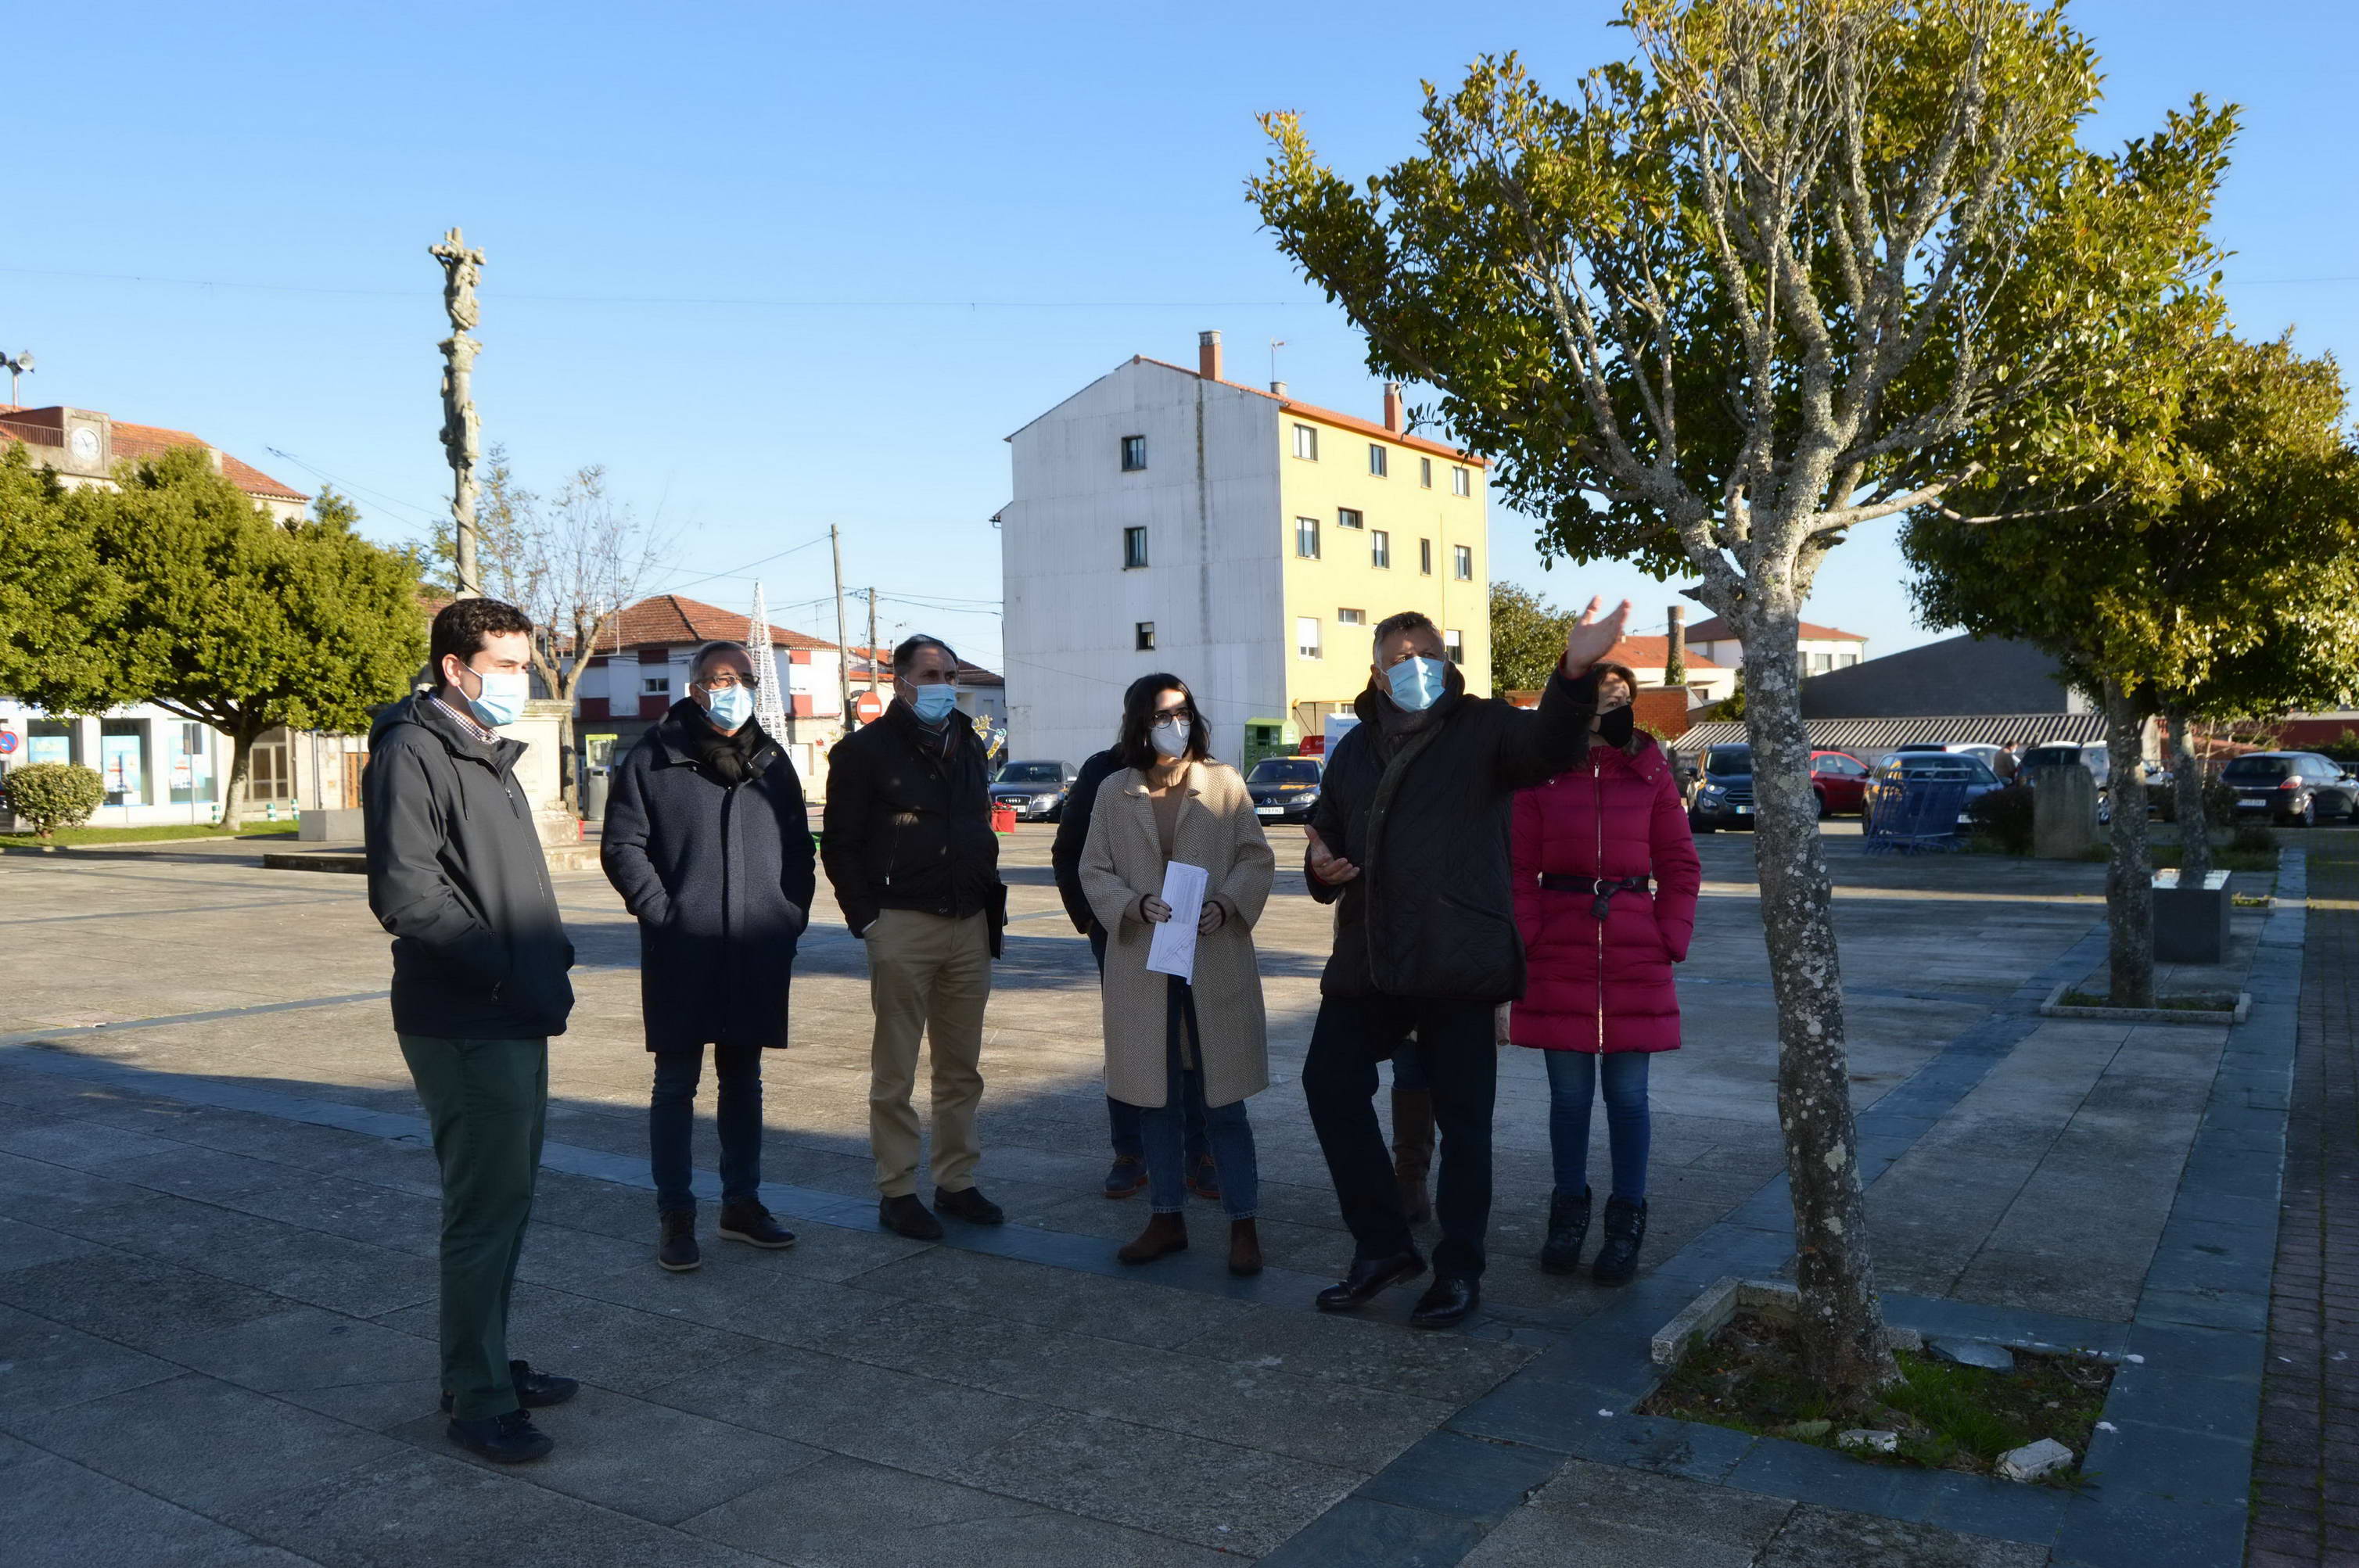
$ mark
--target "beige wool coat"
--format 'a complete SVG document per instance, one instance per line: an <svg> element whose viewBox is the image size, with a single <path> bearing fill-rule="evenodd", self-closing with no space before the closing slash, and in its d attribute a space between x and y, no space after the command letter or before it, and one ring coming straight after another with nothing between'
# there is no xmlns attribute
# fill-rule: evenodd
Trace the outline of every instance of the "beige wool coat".
<svg viewBox="0 0 2359 1568"><path fill-rule="evenodd" d="M1197 761L1186 772L1172 859L1208 871L1207 898L1223 900L1228 914L1218 931L1199 937L1192 981L1206 1103L1216 1107L1245 1099L1268 1086L1266 1016L1252 934L1271 889L1276 863L1237 770L1218 762ZM1138 912L1141 897L1160 895L1166 865L1147 785L1139 770L1125 768L1106 779L1096 798L1079 871L1083 893L1108 934L1103 996L1106 1094L1138 1107L1160 1108L1167 1098L1167 975L1146 970L1153 927Z"/></svg>

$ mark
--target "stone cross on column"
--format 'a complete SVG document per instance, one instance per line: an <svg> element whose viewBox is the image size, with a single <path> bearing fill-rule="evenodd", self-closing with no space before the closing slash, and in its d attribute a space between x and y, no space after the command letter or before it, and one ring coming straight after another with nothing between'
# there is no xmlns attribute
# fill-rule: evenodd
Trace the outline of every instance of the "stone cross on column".
<svg viewBox="0 0 2359 1568"><path fill-rule="evenodd" d="M460 228L454 226L429 250L445 271L444 300L453 332L440 344L446 360L441 387L445 419L440 435L455 476L451 507L458 597L480 596L481 585L476 565L476 502L478 488L474 472L481 452L479 421L472 397L472 365L481 345L468 333L479 322L479 308L474 291L484 259L482 250L466 247Z"/></svg>

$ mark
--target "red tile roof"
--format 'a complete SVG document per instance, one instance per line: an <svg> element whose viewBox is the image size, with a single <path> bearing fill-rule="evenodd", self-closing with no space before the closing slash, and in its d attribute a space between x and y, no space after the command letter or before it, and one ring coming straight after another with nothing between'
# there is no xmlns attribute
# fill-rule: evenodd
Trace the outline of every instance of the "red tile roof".
<svg viewBox="0 0 2359 1568"><path fill-rule="evenodd" d="M1389 429L1380 422L1368 420L1286 397L1255 387L1224 379L1217 383L1277 401L1283 410L1307 418L1314 419L1453 461L1487 468L1489 460L1429 439ZM1133 363L1152 364L1201 378L1201 372L1147 355L1135 355Z"/></svg>
<svg viewBox="0 0 2359 1568"><path fill-rule="evenodd" d="M701 643L716 640L746 641L753 624L747 615L722 609L679 594L660 594L626 606L601 639L601 652L620 648ZM788 649L834 649L834 644L774 625L769 629L774 646Z"/></svg>
<svg viewBox="0 0 2359 1568"><path fill-rule="evenodd" d="M156 458L173 448L210 446L193 433L165 428L134 424L109 419L114 455L118 462ZM221 452L220 471L245 495L305 503L310 497L226 452ZM9 421L9 416L48 414L50 410L0 404L0 421ZM51 428L62 427L62 409L56 419L38 422Z"/></svg>
<svg viewBox="0 0 2359 1568"><path fill-rule="evenodd" d="M1666 666L1669 655L1669 637L1623 637L1607 656L1606 662L1619 663L1636 670L1661 669ZM1684 661L1690 671L1717 670L1723 667L1695 651L1689 651Z"/></svg>
<svg viewBox="0 0 2359 1568"><path fill-rule="evenodd" d="M1686 634L1690 642L1742 641L1734 628L1723 618L1714 617L1689 627ZM1867 642L1866 637L1803 621L1799 626L1799 637L1804 639Z"/></svg>

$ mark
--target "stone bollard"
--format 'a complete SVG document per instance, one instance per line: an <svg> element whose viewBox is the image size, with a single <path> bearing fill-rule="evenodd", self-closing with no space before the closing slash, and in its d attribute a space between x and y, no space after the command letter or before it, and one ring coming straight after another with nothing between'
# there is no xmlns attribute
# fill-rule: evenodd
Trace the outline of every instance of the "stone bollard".
<svg viewBox="0 0 2359 1568"><path fill-rule="evenodd" d="M2034 855L2039 859L2080 860L2097 841L2097 799L2095 780L2086 768L2075 765L2040 768L2034 778Z"/></svg>

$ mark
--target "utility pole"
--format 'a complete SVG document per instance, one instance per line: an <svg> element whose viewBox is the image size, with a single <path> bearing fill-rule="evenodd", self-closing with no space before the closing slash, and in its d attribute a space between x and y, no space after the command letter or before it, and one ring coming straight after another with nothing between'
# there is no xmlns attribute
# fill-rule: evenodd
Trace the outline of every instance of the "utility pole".
<svg viewBox="0 0 2359 1568"><path fill-rule="evenodd" d="M865 591L868 603L867 658L869 672L870 690L872 693L877 691L879 683L877 667L876 590L872 586Z"/></svg>
<svg viewBox="0 0 2359 1568"><path fill-rule="evenodd" d="M840 529L832 524L830 529L839 656L840 713L847 733L854 725L850 700L849 664L850 650L846 639L846 626L840 551Z"/></svg>

